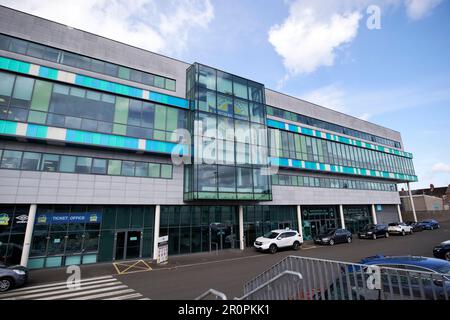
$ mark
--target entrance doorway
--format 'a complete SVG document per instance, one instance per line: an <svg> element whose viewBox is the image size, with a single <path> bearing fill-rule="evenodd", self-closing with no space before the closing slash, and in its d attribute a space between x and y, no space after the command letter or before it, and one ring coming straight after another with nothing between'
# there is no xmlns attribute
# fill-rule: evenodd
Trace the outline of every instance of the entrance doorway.
<svg viewBox="0 0 450 320"><path fill-rule="evenodd" d="M136 259L142 256L141 248L142 248L142 230L129 230L127 231L120 231L116 232L115 239L115 260Z"/></svg>
<svg viewBox="0 0 450 320"><path fill-rule="evenodd" d="M210 251L216 250L220 250L233 248L239 248L239 240L232 224L211 223L209 229Z"/></svg>

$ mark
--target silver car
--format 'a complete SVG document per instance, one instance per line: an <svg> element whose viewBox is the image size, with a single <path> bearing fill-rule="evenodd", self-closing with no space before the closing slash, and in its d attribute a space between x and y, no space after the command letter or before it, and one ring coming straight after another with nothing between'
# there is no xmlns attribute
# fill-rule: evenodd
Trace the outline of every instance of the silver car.
<svg viewBox="0 0 450 320"><path fill-rule="evenodd" d="M7 267L0 264L0 292L4 292L10 289L17 287L23 286L28 280L28 273L29 275L28 269L22 266L15 266Z"/></svg>

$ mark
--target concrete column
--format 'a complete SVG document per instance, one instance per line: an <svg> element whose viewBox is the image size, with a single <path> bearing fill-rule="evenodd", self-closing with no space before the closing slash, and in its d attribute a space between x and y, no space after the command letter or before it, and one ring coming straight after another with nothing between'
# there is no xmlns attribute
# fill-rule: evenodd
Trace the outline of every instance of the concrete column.
<svg viewBox="0 0 450 320"><path fill-rule="evenodd" d="M344 218L343 205L339 205L339 209L341 224L341 228L345 229L345 222Z"/></svg>
<svg viewBox="0 0 450 320"><path fill-rule="evenodd" d="M299 205L297 205L297 215L298 225L298 229L300 236L304 237L303 236L302 221L301 210L301 206Z"/></svg>
<svg viewBox="0 0 450 320"><path fill-rule="evenodd" d="M411 207L412 208L414 221L417 222L417 219L415 207L413 200L412 194L411 191L410 184L411 183L407 182L408 193L410 201Z"/></svg>
<svg viewBox="0 0 450 320"><path fill-rule="evenodd" d="M239 237L240 250L244 250L245 246L244 231L244 224L243 209L243 205L239 206L239 231L240 239Z"/></svg>
<svg viewBox="0 0 450 320"><path fill-rule="evenodd" d="M31 204L29 210L27 224L25 233L21 259L20 265L27 267L29 255L31 244L34 227L35 218L36 214L37 206L36 204Z"/></svg>
<svg viewBox="0 0 450 320"><path fill-rule="evenodd" d="M403 222L401 211L400 205L398 203L397 208L399 222Z"/></svg>
<svg viewBox="0 0 450 320"><path fill-rule="evenodd" d="M155 212L154 231L154 239L153 258L155 260L157 260L158 256L158 244L160 225L160 205L156 205Z"/></svg>
<svg viewBox="0 0 450 320"><path fill-rule="evenodd" d="M373 223L376 224L377 224L377 217L376 215L375 204L373 204L372 203L371 208Z"/></svg>

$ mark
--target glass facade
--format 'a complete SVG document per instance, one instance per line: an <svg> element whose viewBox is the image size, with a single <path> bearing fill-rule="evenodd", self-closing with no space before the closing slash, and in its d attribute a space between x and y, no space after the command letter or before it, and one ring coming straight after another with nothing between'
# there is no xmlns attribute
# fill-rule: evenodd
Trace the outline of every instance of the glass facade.
<svg viewBox="0 0 450 320"><path fill-rule="evenodd" d="M87 157L64 154L65 155L34 152L26 152L14 150L0 150L0 169L6 169L53 172L76 173L89 174L112 175L130 176L152 178L172 179L172 164L145 162L125 160Z"/></svg>
<svg viewBox="0 0 450 320"><path fill-rule="evenodd" d="M270 106L266 106L267 114L272 116L301 123L315 127L355 137L361 139L381 144L388 146L397 148L401 148L401 143L397 141L392 140L374 135L356 130L321 120L299 114L285 110Z"/></svg>
<svg viewBox="0 0 450 320"><path fill-rule="evenodd" d="M327 176L316 176L304 174L299 175L281 174L272 175L272 184L282 186L310 187L321 188L347 189L368 190L387 191L396 192L397 188L395 183L387 183L375 181L357 179L335 178L331 178Z"/></svg>
<svg viewBox="0 0 450 320"><path fill-rule="evenodd" d="M372 218L370 211L370 206L354 206L343 206L344 217L344 221L346 229L355 234L363 230L364 227L371 223L373 223Z"/></svg>
<svg viewBox="0 0 450 320"><path fill-rule="evenodd" d="M49 61L98 73L131 81L172 91L176 91L176 81L172 79L149 73L88 57L58 49L9 36L0 34L0 49Z"/></svg>
<svg viewBox="0 0 450 320"><path fill-rule="evenodd" d="M252 246L257 237L259 237L272 230L290 228L298 231L297 211L296 206L244 206L244 237L245 245L249 247Z"/></svg>
<svg viewBox="0 0 450 320"><path fill-rule="evenodd" d="M327 140L294 133L276 129L269 128L270 142L270 155L274 157L282 157L307 161L311 161L328 164L353 167L412 175L415 175L412 159L405 157L367 149Z"/></svg>
<svg viewBox="0 0 450 320"><path fill-rule="evenodd" d="M21 257L25 233L28 218L29 206L25 205L8 205L0 204L0 264L9 265L13 265L20 264Z"/></svg>
<svg viewBox="0 0 450 320"><path fill-rule="evenodd" d="M340 220L337 206L301 206L302 217L303 235L304 240L312 240L316 236L324 232L329 229L342 227L340 223Z"/></svg>
<svg viewBox="0 0 450 320"><path fill-rule="evenodd" d="M138 249L136 253L135 247L129 246L130 254L137 253L133 258L152 257L153 246L154 206L98 206L76 205L52 205L48 206L40 205L37 210L28 266L30 268L40 268L59 267L74 264L85 264L106 261L120 260L131 257L125 253L127 246L122 248L118 240L121 233L136 232L139 236ZM123 249L121 256L117 249L118 247Z"/></svg>
<svg viewBox="0 0 450 320"><path fill-rule="evenodd" d="M238 212L237 207L233 206L161 206L160 227L160 236L169 235L169 255L213 251L232 248L239 248L239 239Z"/></svg>
<svg viewBox="0 0 450 320"><path fill-rule="evenodd" d="M79 129L88 131L121 135L145 139L150 139L176 142L177 138L172 132L178 128L186 128L188 111L144 101L96 91L83 89L72 85L63 85L51 82L34 79L30 77L15 75L5 72L0 72L0 119L34 123L72 129Z"/></svg>
<svg viewBox="0 0 450 320"><path fill-rule="evenodd" d="M185 166L185 175L184 200L211 199L236 200L271 200L270 176L266 174L268 166L267 129L265 125L264 98L264 86L260 84L198 64L194 64L187 71L187 97L191 101L192 117L190 125L190 129L193 134L193 164Z"/></svg>

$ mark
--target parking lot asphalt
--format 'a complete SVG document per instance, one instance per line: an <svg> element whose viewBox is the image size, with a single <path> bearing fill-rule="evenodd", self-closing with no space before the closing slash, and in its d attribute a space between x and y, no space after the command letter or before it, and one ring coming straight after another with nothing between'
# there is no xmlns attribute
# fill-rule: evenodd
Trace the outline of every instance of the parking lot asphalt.
<svg viewBox="0 0 450 320"><path fill-rule="evenodd" d="M440 229L432 231L424 231L405 236L392 236L375 240L364 240L356 239L350 244L340 244L332 246L322 246L308 245L298 251L286 250L275 254L259 253L250 248L242 252L235 252L233 257L226 256L222 259L215 257L214 261L205 261L193 262L195 255L190 255L188 263L184 264L178 259L179 265L175 266L171 265L147 272L123 275L119 276L120 280L142 294L152 299L193 299L211 288L218 290L226 294L229 299L242 296L244 283L256 276L289 255L294 255L351 262L356 262L365 257L376 254L393 255L416 255L432 257L432 251L433 247L443 241L450 239L450 222L443 222Z"/></svg>
<svg viewBox="0 0 450 320"><path fill-rule="evenodd" d="M441 222L441 228L433 231L424 231L405 236L392 236L375 240L364 240L356 239L350 244L337 244L333 246L321 246L310 243L306 244L298 251L284 250L274 254L256 252L252 247L243 251L235 250L226 250L218 254L212 253L170 257L168 265L158 265L150 264L151 269L131 269L141 272L118 274L117 269L110 263L87 266L82 266L82 278L112 275L132 289L151 299L193 299L211 288L224 292L229 299L242 296L244 283L248 281L289 255L310 257L350 262L356 262L365 257L376 254L393 255L416 255L432 257L432 250L434 246L445 240L450 240L450 221ZM40 284L55 281L63 281L67 278L66 269L47 269L32 271L30 285Z"/></svg>

